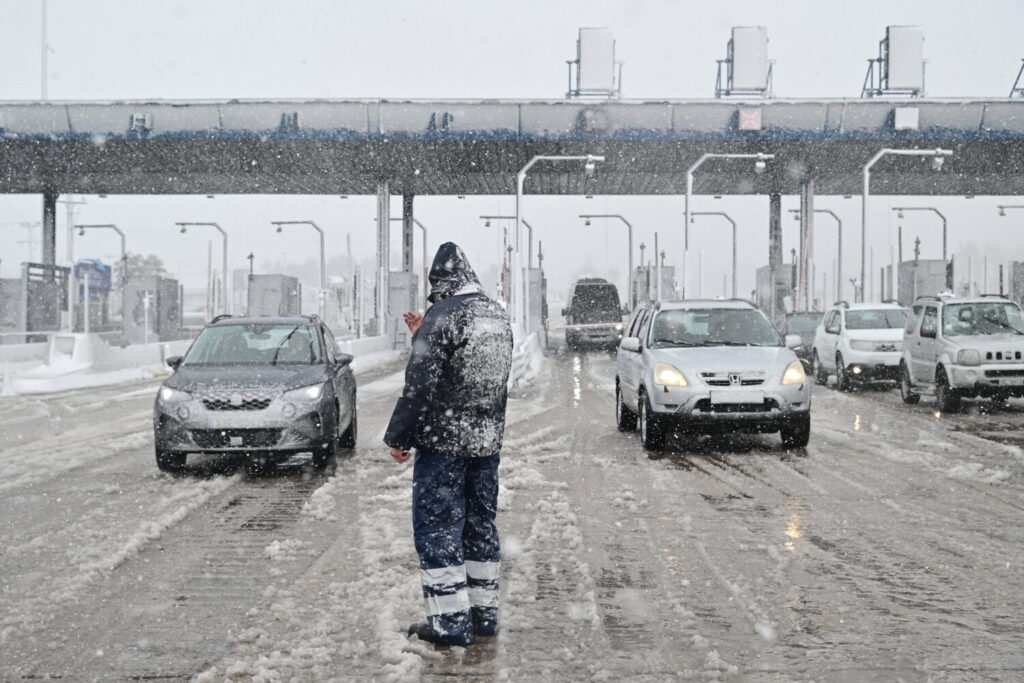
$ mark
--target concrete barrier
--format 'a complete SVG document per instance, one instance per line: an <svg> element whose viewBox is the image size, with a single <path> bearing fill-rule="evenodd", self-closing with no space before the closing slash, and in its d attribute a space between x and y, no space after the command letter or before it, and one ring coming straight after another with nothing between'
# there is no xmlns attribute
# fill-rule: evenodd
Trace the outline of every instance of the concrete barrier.
<svg viewBox="0 0 1024 683"><path fill-rule="evenodd" d="M531 333L523 343L513 349L512 364L508 384L509 389L517 388L521 383L528 382L537 376L544 354L540 343L540 339L537 333Z"/></svg>
<svg viewBox="0 0 1024 683"><path fill-rule="evenodd" d="M393 342L389 336L373 336L347 340L338 342L338 346L341 351L356 356L365 355L385 351L391 351L393 348Z"/></svg>

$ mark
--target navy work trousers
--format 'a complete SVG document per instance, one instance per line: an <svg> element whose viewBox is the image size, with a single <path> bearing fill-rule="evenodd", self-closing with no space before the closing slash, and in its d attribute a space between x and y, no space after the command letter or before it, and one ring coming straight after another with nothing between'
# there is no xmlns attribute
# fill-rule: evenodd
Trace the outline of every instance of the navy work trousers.
<svg viewBox="0 0 1024 683"><path fill-rule="evenodd" d="M500 547L495 520L497 508L499 455L479 458L442 455L421 449L416 452L413 477L413 522L415 546L420 558L421 577L429 624L434 632L453 644L469 644L478 636L493 635L497 629Z"/></svg>

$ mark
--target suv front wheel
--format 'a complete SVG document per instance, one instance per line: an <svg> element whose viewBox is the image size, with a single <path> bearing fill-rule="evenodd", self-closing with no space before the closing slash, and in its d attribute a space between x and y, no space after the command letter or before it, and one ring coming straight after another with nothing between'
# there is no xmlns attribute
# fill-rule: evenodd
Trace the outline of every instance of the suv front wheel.
<svg viewBox="0 0 1024 683"><path fill-rule="evenodd" d="M621 432L631 432L636 430L637 426L637 415L628 409L624 404L620 384L616 384L615 404L617 429Z"/></svg>
<svg viewBox="0 0 1024 683"><path fill-rule="evenodd" d="M781 437L784 448L803 448L807 446L809 442L811 422L810 415L806 414L792 419L789 423L780 430Z"/></svg>
<svg viewBox="0 0 1024 683"><path fill-rule="evenodd" d="M940 366L937 370L936 375L936 396L939 409L943 412L956 412L961 406L961 397L959 393L950 386L944 369Z"/></svg>
<svg viewBox="0 0 1024 683"><path fill-rule="evenodd" d="M659 451L663 449L665 442L665 434L662 426L656 416L652 414L649 400L645 393L641 392L639 403L639 425L642 444L645 449L652 451Z"/></svg>
<svg viewBox="0 0 1024 683"><path fill-rule="evenodd" d="M852 380L850 377L841 354L836 354L836 363L837 389L840 391L850 391L852 387Z"/></svg>

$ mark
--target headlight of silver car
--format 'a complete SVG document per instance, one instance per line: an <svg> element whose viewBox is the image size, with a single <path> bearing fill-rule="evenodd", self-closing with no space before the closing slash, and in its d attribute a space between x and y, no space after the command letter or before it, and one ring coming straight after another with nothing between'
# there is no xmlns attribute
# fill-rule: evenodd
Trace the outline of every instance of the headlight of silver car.
<svg viewBox="0 0 1024 683"><path fill-rule="evenodd" d="M961 365L970 366L975 366L980 365L981 361L980 351L972 349L961 349L957 355L957 363Z"/></svg>
<svg viewBox="0 0 1024 683"><path fill-rule="evenodd" d="M851 349L859 351L871 351L875 350L875 342L863 340L852 340L848 342Z"/></svg>
<svg viewBox="0 0 1024 683"><path fill-rule="evenodd" d="M689 385L682 373L676 368L671 365L663 363L656 363L653 374L654 384L661 386L668 386L685 387Z"/></svg>
<svg viewBox="0 0 1024 683"><path fill-rule="evenodd" d="M317 400L322 396L324 384L315 384L285 392L282 398L287 401L312 401Z"/></svg>
<svg viewBox="0 0 1024 683"><path fill-rule="evenodd" d="M173 403L191 400L192 396L186 392L168 387L165 386L160 389L159 394L160 400L165 403Z"/></svg>
<svg viewBox="0 0 1024 683"><path fill-rule="evenodd" d="M801 384L805 382L807 378L801 361L797 360L790 363L785 370L782 380L782 385L788 385Z"/></svg>

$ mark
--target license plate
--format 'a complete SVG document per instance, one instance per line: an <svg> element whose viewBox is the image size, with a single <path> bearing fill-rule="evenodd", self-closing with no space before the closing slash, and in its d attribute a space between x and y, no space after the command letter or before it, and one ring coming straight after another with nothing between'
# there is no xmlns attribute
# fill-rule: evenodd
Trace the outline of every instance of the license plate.
<svg viewBox="0 0 1024 683"><path fill-rule="evenodd" d="M1001 379L999 383L1001 385L1015 386L1019 386L1024 385L1024 378L1011 378L1007 379Z"/></svg>
<svg viewBox="0 0 1024 683"><path fill-rule="evenodd" d="M243 438L240 436L229 436L229 442L231 446L243 446Z"/></svg>
<svg viewBox="0 0 1024 683"><path fill-rule="evenodd" d="M712 404L756 404L763 403L765 394L761 391L743 390L712 390L710 393L710 399Z"/></svg>

